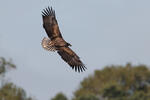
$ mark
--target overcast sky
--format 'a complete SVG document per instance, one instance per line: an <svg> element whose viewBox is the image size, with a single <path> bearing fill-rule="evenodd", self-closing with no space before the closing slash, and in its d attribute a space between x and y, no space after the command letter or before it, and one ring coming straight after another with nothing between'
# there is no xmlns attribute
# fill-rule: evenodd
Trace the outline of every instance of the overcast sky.
<svg viewBox="0 0 150 100"><path fill-rule="evenodd" d="M1 0L0 3L0 55L8 59L12 58L14 63L17 65L17 70L11 71L8 75L12 82L23 88L27 91L28 95L35 96L39 100L47 100L53 97L56 93L60 92L64 92L68 97L71 97L73 92L79 88L79 83L96 69L102 69L104 66L114 64L126 64L127 62L131 62L134 64L143 64L150 65L150 0ZM48 6L52 6L55 10L60 29L65 40L73 45L72 48L81 58L85 64L88 69L87 71L82 73L78 73L71 69L60 57L57 53L49 52L44 50L41 46L41 39L47 35L42 27L42 22L41 11Z"/></svg>

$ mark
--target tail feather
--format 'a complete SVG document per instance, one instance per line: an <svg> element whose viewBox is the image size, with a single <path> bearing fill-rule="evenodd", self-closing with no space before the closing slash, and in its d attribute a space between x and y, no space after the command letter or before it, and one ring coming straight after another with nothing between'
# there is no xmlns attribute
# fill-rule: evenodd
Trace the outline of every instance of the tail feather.
<svg viewBox="0 0 150 100"><path fill-rule="evenodd" d="M52 41L48 38L44 37L41 44L44 49L50 51L54 51L52 52L56 51L55 47L50 43Z"/></svg>

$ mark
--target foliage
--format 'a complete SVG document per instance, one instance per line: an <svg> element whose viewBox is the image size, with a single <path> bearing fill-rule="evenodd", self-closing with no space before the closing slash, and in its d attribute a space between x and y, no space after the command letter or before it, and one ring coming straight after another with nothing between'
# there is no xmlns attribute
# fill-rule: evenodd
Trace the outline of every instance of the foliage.
<svg viewBox="0 0 150 100"><path fill-rule="evenodd" d="M108 66L106 67L102 70L96 70L93 75L91 75L83 80L80 85L80 88L76 91L75 91L73 100L81 100L77 98L79 98L85 96L89 95L87 94L92 94L96 96L96 97L100 97L101 96L107 100L150 100L150 70L144 65L140 65L134 66L129 63L124 66Z"/></svg>
<svg viewBox="0 0 150 100"><path fill-rule="evenodd" d="M18 87L12 83L6 83L5 81L5 77L3 77L4 79L0 81L1 82L0 91L0 100L34 100L30 97L27 97L25 92L22 88ZM12 68L16 68L16 66L10 61L6 61L5 58L1 57L0 60L0 76L4 76L7 71Z"/></svg>
<svg viewBox="0 0 150 100"><path fill-rule="evenodd" d="M129 63L124 66L116 65L118 66L111 65L113 66L108 66L104 67L104 69L95 71L94 74L90 75L81 82L79 89L74 92L74 95L73 100L150 100L150 71L148 67L144 65L138 65L134 66ZM30 97L27 97L26 93L22 88L18 87L12 83L4 83L0 88L0 100L34 100ZM10 68L16 68L16 66L9 61L7 61L3 58L0 58L0 75L4 75ZM62 93L58 93L55 97L50 100L68 100L68 98Z"/></svg>
<svg viewBox="0 0 150 100"><path fill-rule="evenodd" d="M99 100L99 98L92 94L86 94L88 95L84 95L76 98L76 100Z"/></svg>
<svg viewBox="0 0 150 100"><path fill-rule="evenodd" d="M27 98L25 91L21 88L19 88L12 83L7 83L3 85L0 89L0 100L33 100L31 98Z"/></svg>
<svg viewBox="0 0 150 100"><path fill-rule="evenodd" d="M6 59L2 57L0 57L0 75L4 75L9 68L16 68L16 66L10 61L6 61Z"/></svg>
<svg viewBox="0 0 150 100"><path fill-rule="evenodd" d="M66 96L62 93L58 93L55 97L50 100L68 100Z"/></svg>

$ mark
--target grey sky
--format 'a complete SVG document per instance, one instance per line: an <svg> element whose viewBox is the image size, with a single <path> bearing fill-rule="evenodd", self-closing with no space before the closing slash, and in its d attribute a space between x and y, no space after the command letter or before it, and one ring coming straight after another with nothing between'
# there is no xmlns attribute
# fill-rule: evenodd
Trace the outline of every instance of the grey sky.
<svg viewBox="0 0 150 100"><path fill-rule="evenodd" d="M150 65L150 21L150 0L0 0L0 28L0 56L3 56L8 59L12 58L14 63L18 66L16 71L11 71L8 76L10 77L13 82L22 87L27 91L28 95L35 96L39 100L47 100L52 97L57 93L62 91L70 97L72 96L72 92L76 90L79 86L80 81L82 80L90 74L96 69L100 69L106 65L117 64L126 64L127 62L131 62L134 64L143 64ZM56 10L56 14L60 29L66 41L67 41L73 45L72 49L80 56L82 60L85 64L88 69L85 73L77 73L72 70L57 54L52 52L48 52L43 49L40 44L42 39L46 34L42 27L42 23L41 10L48 6L52 6Z"/></svg>

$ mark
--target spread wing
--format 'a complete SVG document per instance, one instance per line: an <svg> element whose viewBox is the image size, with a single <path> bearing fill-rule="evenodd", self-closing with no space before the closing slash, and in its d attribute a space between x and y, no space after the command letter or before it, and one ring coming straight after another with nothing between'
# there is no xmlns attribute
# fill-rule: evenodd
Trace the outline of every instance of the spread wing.
<svg viewBox="0 0 150 100"><path fill-rule="evenodd" d="M51 6L51 8L49 7L45 9L42 11L43 22L43 26L48 36L51 40L55 38L56 37L62 37L61 33L60 32L58 24L55 16L55 12L52 8Z"/></svg>
<svg viewBox="0 0 150 100"><path fill-rule="evenodd" d="M72 68L73 70L75 67L75 71L79 70L78 71L78 72L82 71L80 72L85 71L86 67L85 66L80 59L76 53L72 51L69 47L61 47L58 51L58 53L64 61L68 63Z"/></svg>

